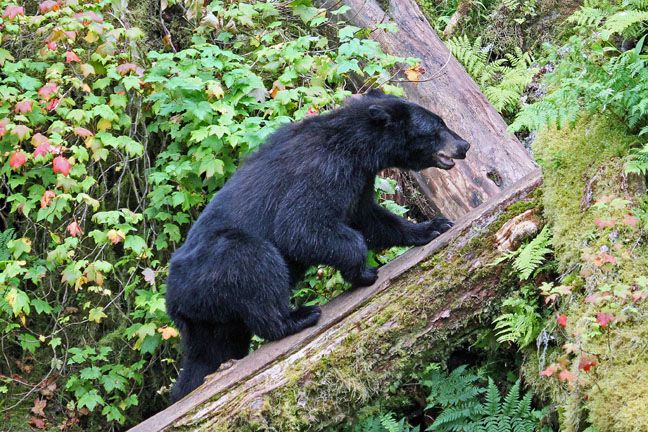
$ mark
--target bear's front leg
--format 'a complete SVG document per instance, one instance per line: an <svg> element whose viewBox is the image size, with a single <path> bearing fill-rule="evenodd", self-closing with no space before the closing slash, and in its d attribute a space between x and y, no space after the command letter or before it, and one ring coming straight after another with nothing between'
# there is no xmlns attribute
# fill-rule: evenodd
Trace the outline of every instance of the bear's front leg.
<svg viewBox="0 0 648 432"><path fill-rule="evenodd" d="M354 224L364 235L370 249L379 250L395 246L417 246L426 244L452 227L453 223L445 218L436 218L430 221L419 223L414 223L392 213L375 202L371 202L357 213L354 219Z"/></svg>
<svg viewBox="0 0 648 432"><path fill-rule="evenodd" d="M341 222L329 221L318 221L312 224L305 223L300 230L291 232L289 236L278 230L277 241L280 245L281 250L294 261L304 263L329 265L341 271L344 279L357 287L371 285L377 280L378 274L377 269L366 265L368 250L363 234Z"/></svg>

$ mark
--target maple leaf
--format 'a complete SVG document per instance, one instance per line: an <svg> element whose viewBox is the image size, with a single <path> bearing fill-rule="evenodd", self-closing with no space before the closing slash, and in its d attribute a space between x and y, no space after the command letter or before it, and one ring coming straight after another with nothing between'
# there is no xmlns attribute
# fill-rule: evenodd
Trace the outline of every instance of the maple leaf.
<svg viewBox="0 0 648 432"><path fill-rule="evenodd" d="M155 275L156 275L154 270L150 268L146 268L146 269L142 271L142 274L146 282L147 282L152 285L155 285Z"/></svg>
<svg viewBox="0 0 648 432"><path fill-rule="evenodd" d="M14 5L8 5L5 9L4 13L3 14L3 18L7 18L10 20L20 15L25 15L25 12L23 7L22 6Z"/></svg>
<svg viewBox="0 0 648 432"><path fill-rule="evenodd" d="M115 245L119 243L125 239L125 235L124 231L111 229L112 230L109 230L107 234L107 238L110 240L113 245Z"/></svg>
<svg viewBox="0 0 648 432"><path fill-rule="evenodd" d="M616 258L612 255L606 252L603 252L595 257L593 261L593 264L598 267L600 267L608 263L612 264L616 264Z"/></svg>
<svg viewBox="0 0 648 432"><path fill-rule="evenodd" d="M9 121L10 120L6 118L2 118L4 119L0 120L0 137L4 136L6 133L7 132L6 127L8 125Z"/></svg>
<svg viewBox="0 0 648 432"><path fill-rule="evenodd" d="M639 220L637 217L630 215L626 215L623 220L623 224L635 228L639 222Z"/></svg>
<svg viewBox="0 0 648 432"><path fill-rule="evenodd" d="M319 112L316 108L312 107L310 107L307 112L307 115L317 115Z"/></svg>
<svg viewBox="0 0 648 432"><path fill-rule="evenodd" d="M94 135L93 132L85 128L81 127L75 127L74 130L74 132L77 136L82 137L84 138L89 137Z"/></svg>
<svg viewBox="0 0 648 432"><path fill-rule="evenodd" d="M71 168L71 165L67 158L62 156L58 156L53 160L52 164L54 173L60 173L64 175L64 176L68 176Z"/></svg>
<svg viewBox="0 0 648 432"><path fill-rule="evenodd" d="M58 91L58 87L55 83L51 82L48 82L39 89L38 94L40 97L46 100L49 100L52 95Z"/></svg>
<svg viewBox="0 0 648 432"><path fill-rule="evenodd" d="M75 14L74 17L75 18L81 21L84 25L88 25L92 22L102 23L104 18L100 17L97 13L90 11L86 11L88 12L80 12Z"/></svg>
<svg viewBox="0 0 648 432"><path fill-rule="evenodd" d="M133 63L122 63L116 67L116 70L119 74L124 75L128 74L129 72L133 72L138 75L143 75L143 69L137 65Z"/></svg>
<svg viewBox="0 0 648 432"><path fill-rule="evenodd" d="M596 321L601 327L602 328L606 328L615 318L613 315L601 312L600 312L596 314Z"/></svg>
<svg viewBox="0 0 648 432"><path fill-rule="evenodd" d="M44 399L35 399L34 401L34 405L31 409L32 413L38 416L44 417L45 415L44 410L48 402Z"/></svg>
<svg viewBox="0 0 648 432"><path fill-rule="evenodd" d="M79 62L80 62L80 59L77 54L72 51L68 51L65 53L66 63Z"/></svg>
<svg viewBox="0 0 648 432"><path fill-rule="evenodd" d="M35 133L32 137L31 141L32 145L37 146L45 143L49 143L49 142L48 138L44 135L40 133Z"/></svg>
<svg viewBox="0 0 648 432"><path fill-rule="evenodd" d="M93 66L90 64L85 63L80 65L80 70L84 77L86 77L92 74L95 74L95 70Z"/></svg>
<svg viewBox="0 0 648 432"><path fill-rule="evenodd" d="M17 169L23 166L26 162L27 157L25 153L21 151L17 151L12 154L9 160L9 164L11 168L16 169Z"/></svg>
<svg viewBox="0 0 648 432"><path fill-rule="evenodd" d="M39 4L39 9L40 13L44 14L51 11L55 11L59 9L60 9L60 5L55 1L51 0L46 0L40 3Z"/></svg>
<svg viewBox="0 0 648 432"><path fill-rule="evenodd" d="M542 376L549 377L553 375L559 368L559 366L554 363L553 363L546 368L539 374Z"/></svg>
<svg viewBox="0 0 648 432"><path fill-rule="evenodd" d="M21 141L28 137L31 132L31 129L24 125L16 125L11 132L11 134L16 135L20 142Z"/></svg>
<svg viewBox="0 0 648 432"><path fill-rule="evenodd" d="M33 153L33 157L36 158L39 156L45 157L48 153L52 152L52 148L50 144L48 142L44 142L46 143L39 144L36 148Z"/></svg>
<svg viewBox="0 0 648 432"><path fill-rule="evenodd" d="M14 112L21 114L23 114L31 112L33 107L33 101L31 100L24 100L17 103L16 104L14 108Z"/></svg>
<svg viewBox="0 0 648 432"><path fill-rule="evenodd" d="M571 372L567 370L564 370L560 372L558 377L561 381L565 381L571 383L573 383L575 381L575 377L574 376Z"/></svg>
<svg viewBox="0 0 648 432"><path fill-rule="evenodd" d="M60 102L60 99L58 98L53 98L49 103L46 108L49 111L55 110L58 106Z"/></svg>
<svg viewBox="0 0 648 432"><path fill-rule="evenodd" d="M29 425L37 429L47 429L47 423L45 419L40 418L33 416L32 416L29 421Z"/></svg>
<svg viewBox="0 0 648 432"><path fill-rule="evenodd" d="M420 76L425 73L425 69L419 65L417 65L408 69L404 72L407 78L407 80L417 82L420 80Z"/></svg>
<svg viewBox="0 0 648 432"><path fill-rule="evenodd" d="M76 221L73 221L68 225L66 229L68 232L72 237L76 237L82 234L82 230L81 229Z"/></svg>
<svg viewBox="0 0 648 432"><path fill-rule="evenodd" d="M46 44L47 49L48 49L51 51L55 51L57 48L57 43L54 41L48 41Z"/></svg>
<svg viewBox="0 0 648 432"><path fill-rule="evenodd" d="M564 328L566 327L568 318L565 314L559 314L556 319L556 320L558 324L559 325Z"/></svg>
<svg viewBox="0 0 648 432"><path fill-rule="evenodd" d="M584 355L580 357L578 368L586 372L589 372L592 367L596 367L598 364L597 357L592 355Z"/></svg>
<svg viewBox="0 0 648 432"><path fill-rule="evenodd" d="M616 223L614 220L597 219L593 222L598 228L602 229L614 227Z"/></svg>
<svg viewBox="0 0 648 432"><path fill-rule="evenodd" d="M179 333L178 330L172 327L168 326L164 326L157 329L157 331L161 334L163 339L166 340L173 338L178 337Z"/></svg>
<svg viewBox="0 0 648 432"><path fill-rule="evenodd" d="M41 198L40 203L41 208L45 208L46 207L51 203L52 199L56 197L56 193L55 192L50 190L46 190Z"/></svg>

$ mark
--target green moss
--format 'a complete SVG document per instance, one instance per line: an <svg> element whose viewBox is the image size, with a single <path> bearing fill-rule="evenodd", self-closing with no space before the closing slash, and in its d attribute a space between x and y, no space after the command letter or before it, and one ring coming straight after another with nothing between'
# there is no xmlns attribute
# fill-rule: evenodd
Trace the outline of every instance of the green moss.
<svg viewBox="0 0 648 432"><path fill-rule="evenodd" d="M618 194L619 184L618 178L622 169L622 157L626 154L630 146L638 141L636 136L631 135L615 121L603 119L592 119L581 122L573 128L560 130L552 129L540 133L533 147L534 155L544 172L543 201L545 214L553 228L553 245L563 269L579 261L581 249L584 241L592 230L596 214L587 211L593 202L583 196L589 189L599 197L608 194Z"/></svg>
<svg viewBox="0 0 648 432"><path fill-rule="evenodd" d="M543 363L534 354L525 361L525 375L541 394L550 396L556 404L562 431L579 431L591 423L599 432L648 430L648 391L648 323L644 318L648 312L646 303L633 304L620 299L603 304L586 302L587 295L599 293L602 286L631 286L637 277L645 274L648 263L648 249L640 232L621 224L607 230L596 226L595 219L622 220L645 193L645 187L638 184L631 186L623 174L624 158L630 147L638 141L613 119L591 118L570 129L546 131L540 134L534 146L534 152L544 172L543 197L546 218L553 228L553 245L561 268L571 272L561 283L571 285L574 296L564 298L560 309L570 318L564 333L565 341L578 349L574 355L557 348L550 348ZM554 379L539 378L539 369L561 359L570 361L570 369L576 380L573 386ZM603 331L594 323L596 314L608 308L621 319ZM604 250L612 252L617 262L599 268L587 254L595 255ZM579 355L596 355L599 364L588 373L578 368ZM595 204L613 200L630 203L617 206Z"/></svg>

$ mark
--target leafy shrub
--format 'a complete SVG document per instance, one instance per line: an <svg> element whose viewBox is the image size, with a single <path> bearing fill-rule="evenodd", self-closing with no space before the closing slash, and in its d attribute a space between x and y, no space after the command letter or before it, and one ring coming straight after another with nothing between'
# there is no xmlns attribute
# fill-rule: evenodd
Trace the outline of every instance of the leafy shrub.
<svg viewBox="0 0 648 432"><path fill-rule="evenodd" d="M2 156L0 197L8 203L3 212L0 251L0 328L3 350L2 374L19 376L19 380L1 377L2 409L33 402L36 393L52 407L42 416L69 426L81 423L85 429L134 422L167 403L156 392L165 388L174 375L178 331L171 326L164 308L166 263L172 250L181 242L192 220L232 173L242 158L254 151L277 125L335 106L349 93L351 75L369 83L388 77L388 70L403 59L385 54L357 28L330 24L323 10L300 4L290 8L282 3L213 1L202 13L226 21L227 27L200 27L193 36L192 45L176 53L148 51L141 30L123 23L133 22L126 12L108 2L45 2L20 6L9 0L0 0L1 19L0 76L0 149Z"/></svg>

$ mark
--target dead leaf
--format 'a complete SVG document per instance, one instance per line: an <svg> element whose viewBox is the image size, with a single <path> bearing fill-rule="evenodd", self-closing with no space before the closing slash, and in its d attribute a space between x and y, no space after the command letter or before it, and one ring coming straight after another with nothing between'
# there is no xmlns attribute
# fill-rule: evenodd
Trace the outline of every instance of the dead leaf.
<svg viewBox="0 0 648 432"><path fill-rule="evenodd" d="M45 419L40 418L32 416L29 421L29 425L35 428L40 429L42 430L47 428L47 423Z"/></svg>
<svg viewBox="0 0 648 432"><path fill-rule="evenodd" d="M34 404L34 405L31 409L32 413L38 416L45 417L44 409L45 409L47 405L47 401L44 399L35 399Z"/></svg>
<svg viewBox="0 0 648 432"><path fill-rule="evenodd" d="M166 340L173 338L178 337L179 333L178 330L172 327L168 326L165 326L158 328L158 332L161 334L163 339Z"/></svg>

